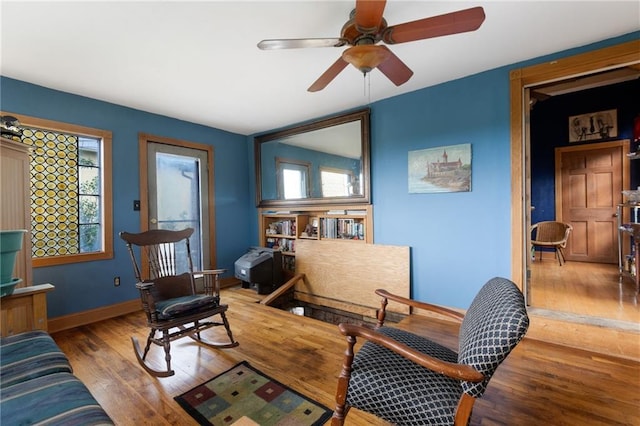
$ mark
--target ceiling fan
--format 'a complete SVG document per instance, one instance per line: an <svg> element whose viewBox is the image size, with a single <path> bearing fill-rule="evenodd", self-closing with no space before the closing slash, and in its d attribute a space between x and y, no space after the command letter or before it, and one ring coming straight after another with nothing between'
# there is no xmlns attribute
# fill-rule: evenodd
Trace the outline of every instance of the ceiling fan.
<svg viewBox="0 0 640 426"><path fill-rule="evenodd" d="M397 86L406 83L414 72L388 48L379 42L389 45L478 30L485 18L484 10L481 6L395 25L389 27L383 16L386 0L357 0L355 9L351 12L349 20L345 23L338 38L269 39L260 41L257 46L263 50L316 47L333 47L352 46L345 50L335 63L328 68L308 89L312 93L323 89L350 63L366 75L372 69L377 68Z"/></svg>

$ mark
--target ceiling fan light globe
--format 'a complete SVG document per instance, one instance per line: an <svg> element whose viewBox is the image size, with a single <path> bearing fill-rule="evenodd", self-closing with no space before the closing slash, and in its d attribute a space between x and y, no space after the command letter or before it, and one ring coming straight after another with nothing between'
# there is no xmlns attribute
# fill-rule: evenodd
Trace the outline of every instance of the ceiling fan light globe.
<svg viewBox="0 0 640 426"><path fill-rule="evenodd" d="M346 49L342 54L342 58L347 62L351 64L363 73L367 73L389 58L390 52L380 46L372 45L358 45Z"/></svg>

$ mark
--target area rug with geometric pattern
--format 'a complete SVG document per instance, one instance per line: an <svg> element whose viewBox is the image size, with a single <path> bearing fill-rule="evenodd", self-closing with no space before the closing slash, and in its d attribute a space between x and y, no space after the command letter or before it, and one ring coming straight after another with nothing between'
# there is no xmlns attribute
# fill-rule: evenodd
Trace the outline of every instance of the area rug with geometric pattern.
<svg viewBox="0 0 640 426"><path fill-rule="evenodd" d="M227 371L181 395L174 398L188 413L202 425L222 426L227 425L245 426L250 425L268 426L275 425L318 426L323 424L332 416L332 410L291 389L254 368L248 362L243 361Z"/></svg>

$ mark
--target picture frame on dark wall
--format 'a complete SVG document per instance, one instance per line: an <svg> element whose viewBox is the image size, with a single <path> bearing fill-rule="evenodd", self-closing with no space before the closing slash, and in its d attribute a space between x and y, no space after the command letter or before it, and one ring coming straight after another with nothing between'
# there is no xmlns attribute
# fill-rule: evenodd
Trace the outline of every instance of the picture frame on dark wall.
<svg viewBox="0 0 640 426"><path fill-rule="evenodd" d="M408 181L409 193L433 193L456 192L471 192L471 144L452 145L413 151L408 152Z"/></svg>
<svg viewBox="0 0 640 426"><path fill-rule="evenodd" d="M569 117L569 143L599 140L603 140L616 137L618 136L617 113L617 109L608 110L578 115Z"/></svg>

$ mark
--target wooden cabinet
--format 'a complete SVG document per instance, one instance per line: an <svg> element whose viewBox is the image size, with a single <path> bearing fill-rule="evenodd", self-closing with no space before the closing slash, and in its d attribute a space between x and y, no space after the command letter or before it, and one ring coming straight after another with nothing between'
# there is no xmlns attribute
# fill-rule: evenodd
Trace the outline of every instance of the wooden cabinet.
<svg viewBox="0 0 640 426"><path fill-rule="evenodd" d="M281 249L283 257L283 268L288 271L295 271L295 256L296 242L302 239L309 240L324 240L348 243L373 243L372 210L372 205L343 205L339 206L311 207L300 207L290 211L275 211L271 209L259 209L260 218L259 223L260 246Z"/></svg>
<svg viewBox="0 0 640 426"><path fill-rule="evenodd" d="M617 208L618 232L618 262L620 277L620 282L627 278L633 281L636 287L636 293L640 292L640 274L638 268L640 265L640 204L634 204L626 203L624 204L619 204ZM629 217L629 223L624 219ZM625 215L629 212L629 216Z"/></svg>
<svg viewBox="0 0 640 426"><path fill-rule="evenodd" d="M24 237L22 249L17 255L13 276L24 280L16 287L23 287L32 285L31 246L30 191L30 171L29 146L3 137L0 142L0 229L4 230L19 229L24 229L28 231Z"/></svg>
<svg viewBox="0 0 640 426"><path fill-rule="evenodd" d="M0 301L0 335L4 337L27 331L36 330L41 330L48 331L46 293L54 289L54 286L50 284L39 285L16 289L12 295L3 297Z"/></svg>

